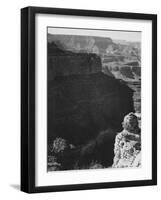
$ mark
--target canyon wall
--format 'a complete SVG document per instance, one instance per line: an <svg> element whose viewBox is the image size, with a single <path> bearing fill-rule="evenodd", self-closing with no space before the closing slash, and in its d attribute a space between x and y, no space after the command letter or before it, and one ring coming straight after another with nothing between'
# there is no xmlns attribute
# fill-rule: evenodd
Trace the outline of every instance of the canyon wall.
<svg viewBox="0 0 161 200"><path fill-rule="evenodd" d="M102 64L101 57L98 55L93 53L73 52L68 49L66 50L60 45L54 42L50 42L48 45L48 138L49 142L58 136L66 139L70 142L77 145L83 144L96 137L99 132L110 128L120 130L123 117L129 112L134 111L133 102L133 90L128 87L124 82L119 82L114 76L110 76L102 72Z"/></svg>
<svg viewBox="0 0 161 200"><path fill-rule="evenodd" d="M51 52L58 53L59 57L58 58L51 56L49 59L51 63L53 58L58 60L53 62L59 62L59 68L53 69L59 71L56 73L68 73L70 70L70 73L78 73L80 74L83 69L87 73L92 73L96 71L101 71L107 75L123 81L134 91L133 95L133 99L135 112L140 113L141 111L141 42L133 42L122 40L113 40L108 37L85 36L75 35L56 35L48 34L48 40L49 44L50 44L54 41L55 46L58 46L61 48L57 51L51 49L51 47L54 48L54 45L50 45L50 53ZM60 57L60 54L62 54L62 50L68 51L68 52L79 53L73 57L71 53L69 58ZM63 63L66 62L67 64L65 67L62 66L61 59L64 59ZM93 55L90 59L88 56L88 54ZM98 64L101 60L101 66ZM84 53L84 55L81 56L81 53ZM87 65L87 67L82 67ZM63 71L61 68L63 67ZM76 61L79 60L79 62ZM79 70L76 69L79 68Z"/></svg>

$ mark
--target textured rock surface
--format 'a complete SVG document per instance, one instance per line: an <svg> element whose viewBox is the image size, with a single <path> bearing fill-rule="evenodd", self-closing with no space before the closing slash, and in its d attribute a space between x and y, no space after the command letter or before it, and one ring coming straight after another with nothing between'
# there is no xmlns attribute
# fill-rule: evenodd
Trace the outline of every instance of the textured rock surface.
<svg viewBox="0 0 161 200"><path fill-rule="evenodd" d="M138 81L140 78L141 71L140 64L141 50L140 43L138 42L116 41L118 40L113 41L111 38L105 37L86 36L70 35L54 35L48 34L48 41L50 44L54 41L55 45L59 46L62 50L65 50L71 52L83 53L92 54L98 55L100 57L102 64L102 71L106 73L108 71L110 71L112 76L127 81Z"/></svg>
<svg viewBox="0 0 161 200"><path fill-rule="evenodd" d="M131 113L126 116L125 117L123 123L123 128L124 128L122 132L118 133L115 140L114 151L115 156L114 157L113 166L111 167L116 168L133 167L137 167L141 166L141 142L140 129L138 126L138 120L136 116L132 113Z"/></svg>
<svg viewBox="0 0 161 200"><path fill-rule="evenodd" d="M115 77L116 79L123 80L134 92L133 96L135 112L141 112L141 75L141 42L130 42L122 40L113 40L110 38L90 36L66 35L56 35L48 34L49 50L48 58L49 66L56 66L49 69L51 73L48 73L48 78L51 78L57 74L61 75L78 74L89 74L101 71L111 77ZM64 49L67 52L64 56ZM73 56L72 52L77 53ZM82 67L86 65L88 67ZM60 61L63 60L63 62ZM66 63L66 65L63 64Z"/></svg>

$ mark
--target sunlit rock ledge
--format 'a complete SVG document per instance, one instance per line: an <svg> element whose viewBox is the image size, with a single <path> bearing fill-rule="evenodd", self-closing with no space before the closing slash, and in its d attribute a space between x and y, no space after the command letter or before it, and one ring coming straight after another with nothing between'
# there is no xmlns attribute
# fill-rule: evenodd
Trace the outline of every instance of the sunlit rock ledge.
<svg viewBox="0 0 161 200"><path fill-rule="evenodd" d="M116 135L114 147L114 154L115 154L113 163L112 167L115 168L135 167L137 167L141 166L141 141L140 130L137 116L133 113L130 113L124 117L123 126L123 130L119 133Z"/></svg>

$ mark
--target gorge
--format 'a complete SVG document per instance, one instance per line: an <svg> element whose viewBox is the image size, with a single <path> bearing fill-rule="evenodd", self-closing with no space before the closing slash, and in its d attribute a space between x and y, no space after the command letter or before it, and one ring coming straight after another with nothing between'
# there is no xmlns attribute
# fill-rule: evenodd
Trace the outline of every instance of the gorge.
<svg viewBox="0 0 161 200"><path fill-rule="evenodd" d="M111 38L107 38L76 36L70 36L54 35L48 34L48 114L48 142L49 147L57 137L63 138L75 146L82 149L79 152L80 159L78 165L82 166L87 161L91 163L93 159L106 166L111 166L113 159L113 150L115 137L122 127L121 123L125 115L131 112L140 112L140 76L141 72L140 63L137 56L131 55L129 52L124 55L119 55L119 51L122 52L123 47L113 42ZM72 162L72 155L68 156L68 160ZM105 150L108 152L108 156L103 154ZM133 48L127 49L124 47L128 52Z"/></svg>

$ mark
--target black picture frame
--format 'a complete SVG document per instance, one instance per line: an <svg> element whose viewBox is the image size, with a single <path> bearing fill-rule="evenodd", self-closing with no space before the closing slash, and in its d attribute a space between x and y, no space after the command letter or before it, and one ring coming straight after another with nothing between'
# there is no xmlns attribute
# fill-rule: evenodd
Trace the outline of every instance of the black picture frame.
<svg viewBox="0 0 161 200"><path fill-rule="evenodd" d="M21 190L28 193L47 192L66 191L73 190L98 189L123 187L140 186L157 185L157 15L151 14L128 13L118 12L113 12L90 10L84 10L64 9L56 8L34 7L28 7L21 9ZM84 184L68 185L52 186L48 186L36 187L35 184L35 117L35 14L55 14L64 15L96 17L113 18L129 19L148 20L152 20L152 179L148 180L129 181L119 182L113 182Z"/></svg>

